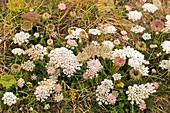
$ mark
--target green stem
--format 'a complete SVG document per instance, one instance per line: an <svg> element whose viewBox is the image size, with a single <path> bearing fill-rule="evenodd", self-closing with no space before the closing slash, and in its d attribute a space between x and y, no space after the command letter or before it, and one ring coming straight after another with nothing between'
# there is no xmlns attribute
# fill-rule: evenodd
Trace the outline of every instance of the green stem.
<svg viewBox="0 0 170 113"><path fill-rule="evenodd" d="M134 113L134 105L132 103L132 113Z"/></svg>

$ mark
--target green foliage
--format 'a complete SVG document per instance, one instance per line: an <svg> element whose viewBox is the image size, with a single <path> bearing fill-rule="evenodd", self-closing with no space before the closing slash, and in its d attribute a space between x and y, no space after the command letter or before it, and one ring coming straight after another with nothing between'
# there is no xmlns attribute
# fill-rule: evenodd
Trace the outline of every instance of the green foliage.
<svg viewBox="0 0 170 113"><path fill-rule="evenodd" d="M12 85L16 84L16 80L14 76L12 75L11 75L6 74L2 76L0 80L0 84L2 84L4 88L5 86L7 89L11 87Z"/></svg>

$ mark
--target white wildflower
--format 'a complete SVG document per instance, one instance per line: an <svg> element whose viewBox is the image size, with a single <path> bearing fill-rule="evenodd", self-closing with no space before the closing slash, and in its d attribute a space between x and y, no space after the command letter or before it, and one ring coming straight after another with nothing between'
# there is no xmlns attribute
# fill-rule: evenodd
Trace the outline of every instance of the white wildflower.
<svg viewBox="0 0 170 113"><path fill-rule="evenodd" d="M11 92L6 92L3 96L2 100L5 101L2 103L9 105L7 106L11 106L11 105L16 103L17 101L17 97Z"/></svg>
<svg viewBox="0 0 170 113"><path fill-rule="evenodd" d="M114 45L111 41L107 40L108 41L103 41L102 44L103 45L106 47L110 48L111 49L115 48L114 47Z"/></svg>
<svg viewBox="0 0 170 113"><path fill-rule="evenodd" d="M25 63L21 65L22 69L23 69L27 71L33 71L33 70L35 66L35 63L34 65L33 61L28 60L27 62L23 62Z"/></svg>
<svg viewBox="0 0 170 113"><path fill-rule="evenodd" d="M144 33L142 36L142 37L144 40L148 40L151 39L151 34L147 33Z"/></svg>
<svg viewBox="0 0 170 113"><path fill-rule="evenodd" d="M22 31L19 32L21 33L16 33L14 39L13 37L14 44L22 45L24 42L28 43L29 42L30 34L29 33L25 33Z"/></svg>
<svg viewBox="0 0 170 113"><path fill-rule="evenodd" d="M97 29L89 29L89 34L98 35L102 34L101 33L101 31Z"/></svg>
<svg viewBox="0 0 170 113"><path fill-rule="evenodd" d="M141 19L142 15L142 13L137 11L137 10L133 11L130 11L128 14L128 19L133 20L131 21L136 21Z"/></svg>
<svg viewBox="0 0 170 113"><path fill-rule="evenodd" d="M117 80L121 80L121 74L116 73L111 76L113 77L115 81Z"/></svg>
<svg viewBox="0 0 170 113"><path fill-rule="evenodd" d="M168 54L170 53L170 41L164 41L161 45L163 49L163 51L167 52L165 53Z"/></svg>
<svg viewBox="0 0 170 113"><path fill-rule="evenodd" d="M24 86L25 82L25 80L21 78L17 81L17 85L21 88Z"/></svg>
<svg viewBox="0 0 170 113"><path fill-rule="evenodd" d="M146 29L144 27L137 25L136 26L131 28L131 31L135 33L140 33L144 31Z"/></svg>
<svg viewBox="0 0 170 113"><path fill-rule="evenodd" d="M21 54L25 54L25 51L23 49L19 48L15 48L14 50L13 48L11 52L15 55L19 55L20 57Z"/></svg>
<svg viewBox="0 0 170 113"><path fill-rule="evenodd" d="M147 11L153 13L158 10L158 7L156 5L149 3L145 3L142 7L144 11Z"/></svg>

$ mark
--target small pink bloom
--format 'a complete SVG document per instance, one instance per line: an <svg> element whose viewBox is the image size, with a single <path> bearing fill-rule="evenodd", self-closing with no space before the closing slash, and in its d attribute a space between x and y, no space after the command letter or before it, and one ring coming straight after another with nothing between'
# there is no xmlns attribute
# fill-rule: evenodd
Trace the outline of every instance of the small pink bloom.
<svg viewBox="0 0 170 113"><path fill-rule="evenodd" d="M128 11L131 11L132 10L131 6L127 5L125 5L125 9Z"/></svg>
<svg viewBox="0 0 170 113"><path fill-rule="evenodd" d="M142 62L147 65L148 63L149 65L149 61L145 60Z"/></svg>
<svg viewBox="0 0 170 113"><path fill-rule="evenodd" d="M143 111L144 110L146 109L146 104L144 103L140 103L139 108L139 109Z"/></svg>
<svg viewBox="0 0 170 113"><path fill-rule="evenodd" d="M163 29L164 25L161 21L157 20L153 20L155 21L151 22L151 27L154 29L152 30L158 31Z"/></svg>
<svg viewBox="0 0 170 113"><path fill-rule="evenodd" d="M152 73L156 73L156 70L154 69L151 70Z"/></svg>
<svg viewBox="0 0 170 113"><path fill-rule="evenodd" d="M68 39L67 42L68 45L71 46L77 46L77 42L74 40Z"/></svg>
<svg viewBox="0 0 170 113"><path fill-rule="evenodd" d="M37 80L37 77L34 73L31 77L31 80Z"/></svg>
<svg viewBox="0 0 170 113"><path fill-rule="evenodd" d="M118 56L119 57L115 57L114 62L115 65L118 66L123 66L125 63L125 59L121 58Z"/></svg>
<svg viewBox="0 0 170 113"><path fill-rule="evenodd" d="M60 84L54 84L54 88L55 92L59 93L60 92L62 91L62 88Z"/></svg>
<svg viewBox="0 0 170 113"><path fill-rule="evenodd" d="M122 39L128 41L129 39L130 38L126 35L121 37L124 38Z"/></svg>
<svg viewBox="0 0 170 113"><path fill-rule="evenodd" d="M65 10L66 8L66 4L62 3L60 3L59 2L58 7L60 10Z"/></svg>
<svg viewBox="0 0 170 113"><path fill-rule="evenodd" d="M158 89L159 85L158 82L154 82L153 84L156 89Z"/></svg>
<svg viewBox="0 0 170 113"><path fill-rule="evenodd" d="M54 74L56 70L55 69L54 67L48 67L47 71L49 75L50 74Z"/></svg>
<svg viewBox="0 0 170 113"><path fill-rule="evenodd" d="M84 79L88 79L89 75L86 73L84 73L83 76Z"/></svg>
<svg viewBox="0 0 170 113"><path fill-rule="evenodd" d="M155 44L152 44L151 43L150 48L156 48L159 47Z"/></svg>
<svg viewBox="0 0 170 113"><path fill-rule="evenodd" d="M109 95L111 96L108 96L108 100L107 101L113 105L114 105L116 101L116 97L113 96L113 95Z"/></svg>

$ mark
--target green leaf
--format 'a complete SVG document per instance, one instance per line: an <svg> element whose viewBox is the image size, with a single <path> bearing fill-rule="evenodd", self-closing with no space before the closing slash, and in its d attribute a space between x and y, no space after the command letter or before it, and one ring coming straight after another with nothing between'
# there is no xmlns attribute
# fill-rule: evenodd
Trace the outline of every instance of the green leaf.
<svg viewBox="0 0 170 113"><path fill-rule="evenodd" d="M156 78L157 78L157 75L155 74L153 75L152 75L149 77Z"/></svg>
<svg viewBox="0 0 170 113"><path fill-rule="evenodd" d="M2 84L4 88L5 86L7 89L11 87L12 85L16 84L16 80L14 76L12 75L11 75L6 74L2 76L0 80L0 84Z"/></svg>

